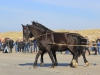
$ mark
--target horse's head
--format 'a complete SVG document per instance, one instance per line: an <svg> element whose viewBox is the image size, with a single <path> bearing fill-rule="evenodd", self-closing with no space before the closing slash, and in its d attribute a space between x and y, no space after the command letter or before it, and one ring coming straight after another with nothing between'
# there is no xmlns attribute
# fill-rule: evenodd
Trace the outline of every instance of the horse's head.
<svg viewBox="0 0 100 75"><path fill-rule="evenodd" d="M37 26L35 25L28 25L27 23L27 26L30 31L30 34L31 32L33 36L34 34L34 38L35 37L45 34L45 31Z"/></svg>
<svg viewBox="0 0 100 75"><path fill-rule="evenodd" d="M51 30L39 23L34 21L30 21L32 22L32 25L34 25L41 29L43 32L44 30L44 35L46 33L50 33L54 31Z"/></svg>
<svg viewBox="0 0 100 75"><path fill-rule="evenodd" d="M23 29L23 39L24 41L28 41L28 39L33 37L33 36L29 29L28 30L28 26L24 26L26 25L21 24Z"/></svg>

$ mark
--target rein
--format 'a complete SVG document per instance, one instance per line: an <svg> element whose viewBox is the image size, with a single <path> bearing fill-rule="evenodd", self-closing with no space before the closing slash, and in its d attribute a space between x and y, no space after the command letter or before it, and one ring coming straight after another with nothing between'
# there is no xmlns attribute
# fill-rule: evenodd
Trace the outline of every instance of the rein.
<svg viewBox="0 0 100 75"><path fill-rule="evenodd" d="M55 42L51 43L47 42L49 44L62 46L62 45L65 46L84 46L82 47L86 46L87 47L88 46L89 48L89 45L76 45L66 44L54 43ZM90 46L93 47L99 47L97 46Z"/></svg>
<svg viewBox="0 0 100 75"><path fill-rule="evenodd" d="M47 34L53 34L51 33L48 33L40 35L34 38L36 38L36 39L42 36L46 35L46 41L47 39Z"/></svg>

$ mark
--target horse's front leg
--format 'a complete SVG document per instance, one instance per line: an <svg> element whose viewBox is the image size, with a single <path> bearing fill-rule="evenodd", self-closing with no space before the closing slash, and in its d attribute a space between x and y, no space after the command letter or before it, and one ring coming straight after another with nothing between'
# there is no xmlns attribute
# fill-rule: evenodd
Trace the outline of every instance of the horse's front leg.
<svg viewBox="0 0 100 75"><path fill-rule="evenodd" d="M46 52L46 50L44 50L41 54L40 64L41 68L44 64L43 56Z"/></svg>
<svg viewBox="0 0 100 75"><path fill-rule="evenodd" d="M77 52L73 54L73 58L71 63L70 66L76 68L78 65L78 53Z"/></svg>
<svg viewBox="0 0 100 75"><path fill-rule="evenodd" d="M35 60L35 61L33 65L33 68L36 68L37 64L38 58L42 52L40 49L36 55Z"/></svg>
<svg viewBox="0 0 100 75"><path fill-rule="evenodd" d="M54 68L55 65L52 52L48 49L47 50L47 51L49 55L52 62L52 64L51 68Z"/></svg>
<svg viewBox="0 0 100 75"><path fill-rule="evenodd" d="M71 63L69 64L72 68L73 65L71 60ZM78 62L78 56L76 59L76 65ZM72 60L73 60L73 59L72 58Z"/></svg>
<svg viewBox="0 0 100 75"><path fill-rule="evenodd" d="M89 67L89 62L87 60L85 56L85 51L83 51L82 55L85 63L87 67L88 65Z"/></svg>

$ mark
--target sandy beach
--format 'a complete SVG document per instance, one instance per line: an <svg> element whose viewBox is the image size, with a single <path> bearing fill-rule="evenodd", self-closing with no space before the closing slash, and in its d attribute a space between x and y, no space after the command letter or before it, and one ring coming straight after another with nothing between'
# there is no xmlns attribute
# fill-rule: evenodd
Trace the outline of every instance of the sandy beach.
<svg viewBox="0 0 100 75"><path fill-rule="evenodd" d="M86 55L86 57L90 64L90 66L86 67L82 57L83 56L79 57L78 67L76 68L72 68L68 65L71 61L72 57L72 55L68 54L70 55L61 54L57 54L58 63L59 63L57 67L53 68L50 68L51 64L51 61L47 53L46 55L45 53L44 58L44 67L40 67L40 58L38 59L38 63L37 68L34 69L33 66L32 66L35 59L36 54L31 54L25 53L27 54L19 53L21 54L17 53L0 53L0 75L100 75L100 55Z"/></svg>

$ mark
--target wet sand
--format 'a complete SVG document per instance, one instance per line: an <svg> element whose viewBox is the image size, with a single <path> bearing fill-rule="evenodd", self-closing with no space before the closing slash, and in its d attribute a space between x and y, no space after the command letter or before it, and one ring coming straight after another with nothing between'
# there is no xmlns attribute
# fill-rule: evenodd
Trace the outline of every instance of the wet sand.
<svg viewBox="0 0 100 75"><path fill-rule="evenodd" d="M87 60L88 60L90 64L87 68L83 60L82 56L80 57L79 58L78 67L76 68L72 68L68 65L71 61L72 57L72 55L68 54L70 55L61 54L57 54L58 63L59 63L57 67L53 68L50 68L51 64L51 61L47 53L46 55L45 53L44 58L44 67L40 67L40 58L38 59L38 63L37 68L34 69L33 67L33 63L35 59L36 54L31 54L25 53L27 54L19 53L21 54L17 53L0 53L0 75L100 75L100 55L86 55Z"/></svg>

